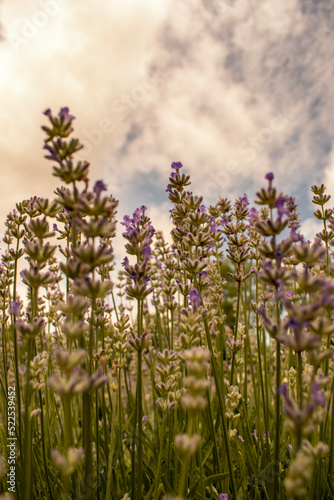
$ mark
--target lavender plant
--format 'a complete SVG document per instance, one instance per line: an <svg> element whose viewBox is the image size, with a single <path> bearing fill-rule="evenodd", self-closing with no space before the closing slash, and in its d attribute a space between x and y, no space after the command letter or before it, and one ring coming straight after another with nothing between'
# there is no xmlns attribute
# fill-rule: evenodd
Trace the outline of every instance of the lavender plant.
<svg viewBox="0 0 334 500"><path fill-rule="evenodd" d="M108 193L103 179L91 184L88 162L74 159L83 146L72 136L74 118L66 107L56 115L46 109L44 152L61 184L52 200L36 197L18 203L6 220L0 276L1 357L0 370L0 493L13 498L160 500L165 499L322 499L334 497L333 311L334 303L333 266L333 210L324 206L330 201L324 185L312 187L315 217L323 222L323 229L311 243L299 233L300 223L295 200L276 191L272 172L266 175L267 185L256 194L260 209L252 208L245 193L233 203L222 196L215 205L205 207L202 197L188 191L191 181L181 162L173 162L166 192L171 203L172 245L167 243L162 232L154 229L144 204L122 220L126 255L119 270L115 270L113 246L118 201Z"/></svg>

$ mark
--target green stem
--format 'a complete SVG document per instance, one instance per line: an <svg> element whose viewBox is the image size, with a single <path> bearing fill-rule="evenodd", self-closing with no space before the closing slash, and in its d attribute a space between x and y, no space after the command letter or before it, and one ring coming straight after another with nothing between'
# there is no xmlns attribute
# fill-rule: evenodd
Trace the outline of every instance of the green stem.
<svg viewBox="0 0 334 500"><path fill-rule="evenodd" d="M113 416L113 412L111 415L111 423L110 421L111 427L110 437L109 456L108 465L107 478L106 499L112 498L111 495L112 479L113 469L112 464L113 448L112 444L113 440L114 429Z"/></svg>
<svg viewBox="0 0 334 500"><path fill-rule="evenodd" d="M44 423L43 403L41 389L39 392L39 397L41 413L41 437L42 441L43 459L44 466L47 483L49 495L49 498L52 500L53 496L51 490L48 471L46 456L45 442Z"/></svg>
<svg viewBox="0 0 334 500"><path fill-rule="evenodd" d="M122 372L120 368L118 376L118 414L119 418L118 421L119 433L120 461L120 465L122 476L123 482L125 485L125 464L124 460L123 441L123 431L122 426L123 428L122 415L122 396L121 392L122 376L121 378Z"/></svg>
<svg viewBox="0 0 334 500"><path fill-rule="evenodd" d="M301 352L297 352L297 375L298 379L299 399L299 405L301 412L303 408L303 395L302 376L303 370L302 361L302 357ZM301 427L299 426L298 426L296 434L296 448L295 453L297 453L301 445L302 437L301 431Z"/></svg>
<svg viewBox="0 0 334 500"><path fill-rule="evenodd" d="M166 429L166 413L164 413L163 416L162 428L161 432L160 441L160 446L159 453L157 470L155 478L155 486L153 496L153 500L158 500L157 496L159 483L160 479L161 471L162 458L164 445L164 440Z"/></svg>
<svg viewBox="0 0 334 500"><path fill-rule="evenodd" d="M241 284L239 281L238 283L237 299L236 314L235 320L234 337L234 342L236 342L237 338L238 329L239 317L240 304L241 290ZM232 355L231 373L230 380L230 385L233 385L234 381L235 360L236 352L234 351L233 350Z"/></svg>
<svg viewBox="0 0 334 500"><path fill-rule="evenodd" d="M34 339L29 339L27 349L27 359L26 382L25 405L25 424L24 447L23 477L24 479L24 500L31 500L32 496L32 443L31 430L30 409L31 397L30 374L30 364L33 357L34 343Z"/></svg>
<svg viewBox="0 0 334 500"><path fill-rule="evenodd" d="M93 437L92 428L93 423L92 418L93 396L87 392L83 394L83 438L85 454L85 484L89 489L88 499L92 500L96 498L96 489L89 487L92 482L93 474L93 465L92 442ZM94 325L95 315L96 299L92 299L90 327L88 353L88 372L90 377L92 375L93 367L93 356L94 334Z"/></svg>
<svg viewBox="0 0 334 500"><path fill-rule="evenodd" d="M65 453L67 453L68 449L74 446L73 434L72 429L72 420L71 401L69 397L65 396L62 399L64 411L64 437L65 441L64 443ZM77 471L74 471L73 480L74 494L74 498L78 498L77 483ZM69 487L69 480L67 480L64 486L65 486L64 490L70 494Z"/></svg>
<svg viewBox="0 0 334 500"><path fill-rule="evenodd" d="M100 498L99 486L100 476L100 443L99 422L99 409L98 394L98 390L96 390L95 397L95 418L96 440L96 459L97 481L97 500L101 499Z"/></svg>
<svg viewBox="0 0 334 500"><path fill-rule="evenodd" d="M96 498L94 489L90 487L92 482L93 470L92 440L92 406L93 400L90 394L86 393L83 393L83 426L84 430L83 437L83 441L85 453L85 467L84 478L85 490L88 489L88 496L86 496L86 499L93 500Z"/></svg>
<svg viewBox="0 0 334 500"><path fill-rule="evenodd" d="M204 476L203 465L202 450L202 446L200 442L198 449L198 460L200 472L200 486L201 496L204 500L205 498L205 493Z"/></svg>
<svg viewBox="0 0 334 500"><path fill-rule="evenodd" d="M137 500L137 491L136 484L137 486L136 475L136 457L137 435L137 399L136 397L135 409L134 407L133 424L132 446L131 449L131 473L132 495L132 499L130 500Z"/></svg>
<svg viewBox="0 0 334 500"><path fill-rule="evenodd" d="M21 393L19 379L19 362L17 344L16 319L14 315L12 315L13 342L14 346L14 361L13 359L15 373L16 389L17 400L18 420L18 426L19 442L20 450L22 450L22 426L21 403ZM14 264L13 289L13 301L16 301L17 278L18 262L16 258ZM17 241L16 249L17 255L19 250L19 238Z"/></svg>
<svg viewBox="0 0 334 500"><path fill-rule="evenodd" d="M66 395L63 399L64 417L64 439L65 437L64 447L65 453L72 445L73 447L73 438L71 430L71 426L72 424L70 400Z"/></svg>
<svg viewBox="0 0 334 500"><path fill-rule="evenodd" d="M216 433L213 421L211 406L210 401L210 395L209 390L208 388L206 392L208 403L207 411L209 420L210 431L213 443L214 463L214 467L215 473L221 474L220 473L220 469L221 470L218 450Z"/></svg>
<svg viewBox="0 0 334 500"><path fill-rule="evenodd" d="M280 394L278 393L278 389L280 386L281 375L280 356L280 342L276 341L276 378L275 413L275 438L274 459L274 463L275 467L279 467L280 438L280 423L281 419L280 404ZM274 479L274 483L273 500L277 500L278 490L278 477L279 475L275 473Z"/></svg>
<svg viewBox="0 0 334 500"><path fill-rule="evenodd" d="M222 423L223 431L223 436L225 444L226 455L228 463L232 492L233 496L233 500L237 500L237 491L234 474L233 473L233 466L230 448L229 437L227 428L226 417L225 415L226 411L224 388L224 381L220 379L212 344L210 332L208 323L207 318L203 318L208 347L211 355L211 364L215 382L216 387L219 406Z"/></svg>
<svg viewBox="0 0 334 500"><path fill-rule="evenodd" d="M142 496L142 471L143 449L143 443L142 420L143 416L142 401L142 351L138 349L138 357L137 390L137 397L138 413L137 411L138 419L138 443L137 466L137 478L138 496L138 500L141 500Z"/></svg>
<svg viewBox="0 0 334 500"><path fill-rule="evenodd" d="M334 377L332 380L332 388L331 395L332 393L331 402L331 422L330 435L329 452L328 473L328 480L330 485L332 485L333 464L334 434L334 404L333 391Z"/></svg>
<svg viewBox="0 0 334 500"><path fill-rule="evenodd" d="M261 352L261 341L259 321L259 315L257 312L256 317L256 328L257 338L258 360L258 371L260 380L260 384L262 400L262 404L264 423L265 427L266 441L266 446L268 455L269 463L271 460L270 448L269 441L269 427L267 405L267 400L265 396L264 384L263 375L262 361ZM258 295L259 291L258 274L256 273L256 280L255 297L256 305L258 305ZM259 261L257 258L256 263L256 267L258 270Z"/></svg>
<svg viewBox="0 0 334 500"><path fill-rule="evenodd" d="M189 457L185 457L182 463L181 473L179 485L178 490L178 494L181 498L185 497L187 492L188 472L188 468L190 459Z"/></svg>

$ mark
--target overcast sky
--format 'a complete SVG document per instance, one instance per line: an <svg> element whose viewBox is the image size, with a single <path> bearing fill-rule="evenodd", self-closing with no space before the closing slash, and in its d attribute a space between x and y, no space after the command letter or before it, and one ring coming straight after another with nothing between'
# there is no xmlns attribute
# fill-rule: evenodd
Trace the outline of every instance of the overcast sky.
<svg viewBox="0 0 334 500"><path fill-rule="evenodd" d="M206 204L213 204L220 195L232 199L245 193L253 200L255 192L264 184L264 176L269 170L274 172L277 185L284 193L296 196L305 224L306 234L312 230L311 184L325 182L334 199L333 114L334 2L326 0L234 0L87 0L80 2L73 0L2 0L0 7L2 38L0 42L0 141L1 159L0 214L2 220L17 202L34 195L49 197L59 183L51 174L51 163L43 158L43 134L40 127L46 120L42 113L48 106L55 112L66 105L75 116L75 133L86 146L81 156L91 162L91 180L103 179L108 184L108 191L120 200L119 212L123 216L143 204L148 205L154 225L167 230L170 205L165 191L172 161L181 161L192 180L192 191L203 196Z"/></svg>

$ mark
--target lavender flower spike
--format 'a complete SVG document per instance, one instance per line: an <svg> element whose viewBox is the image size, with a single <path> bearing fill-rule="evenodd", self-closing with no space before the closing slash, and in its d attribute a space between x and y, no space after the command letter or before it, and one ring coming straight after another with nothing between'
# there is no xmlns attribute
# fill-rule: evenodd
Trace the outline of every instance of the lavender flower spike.
<svg viewBox="0 0 334 500"><path fill-rule="evenodd" d="M58 115L60 119L63 118L65 122L66 121L70 121L75 119L75 116L69 114L69 109L68 107L65 107L61 108L58 114Z"/></svg>
<svg viewBox="0 0 334 500"><path fill-rule="evenodd" d="M108 189L102 180L97 180L95 184L93 190L93 191L97 196L98 200L99 199L102 191L106 191Z"/></svg>
<svg viewBox="0 0 334 500"><path fill-rule="evenodd" d="M290 216L290 212L288 208L284 208L284 205L286 201L286 198L283 196L281 196L277 198L274 204L274 207L277 208L277 212L279 217L281 217L284 215Z"/></svg>
<svg viewBox="0 0 334 500"><path fill-rule="evenodd" d="M17 318L20 317L20 306L19 302L16 301L12 301L11 306L8 310L9 315L10 314L14 314Z"/></svg>
<svg viewBox="0 0 334 500"><path fill-rule="evenodd" d="M201 300L201 296L198 291L194 288L190 290L189 293L188 297L193 308L197 308L200 306Z"/></svg>
<svg viewBox="0 0 334 500"><path fill-rule="evenodd" d="M180 167L181 168L183 167L182 163L178 161L179 162L174 162L171 164L171 168L176 170L176 173L179 174Z"/></svg>

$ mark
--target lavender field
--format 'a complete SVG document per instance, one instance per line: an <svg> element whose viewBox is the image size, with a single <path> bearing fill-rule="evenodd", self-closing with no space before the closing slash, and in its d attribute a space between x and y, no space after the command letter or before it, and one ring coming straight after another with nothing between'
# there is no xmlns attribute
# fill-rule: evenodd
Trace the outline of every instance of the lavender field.
<svg viewBox="0 0 334 500"><path fill-rule="evenodd" d="M0 350L0 497L25 499L175 500L300 499L321 500L334 498L333 310L334 306L333 256L334 218L325 185L312 186L314 215L324 226L313 241L306 240L300 232L301 223L295 199L276 190L274 174L268 172L252 208L245 193L230 201L226 192L212 205L204 206L202 197L191 191L191 172L178 161L172 163L166 189L173 226L170 246L157 226L153 227L144 204L117 223L117 202L103 181L90 179L89 163L76 157L85 155L79 139L72 137L74 118L66 107L55 114L49 109L44 112L44 153L60 183L53 200L34 197L19 202L7 216L0 270L1 345ZM113 244L117 229L124 237L124 254L121 266L115 266Z"/></svg>

